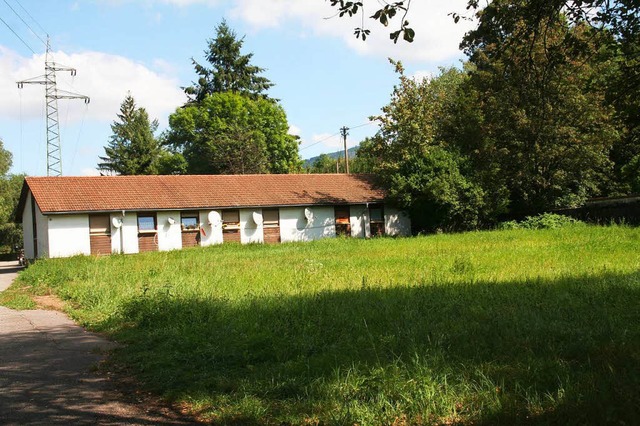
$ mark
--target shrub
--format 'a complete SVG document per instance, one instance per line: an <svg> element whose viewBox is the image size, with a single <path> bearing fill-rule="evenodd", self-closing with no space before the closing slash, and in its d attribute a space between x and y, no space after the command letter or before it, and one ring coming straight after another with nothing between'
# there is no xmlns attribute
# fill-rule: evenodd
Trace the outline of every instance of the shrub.
<svg viewBox="0 0 640 426"><path fill-rule="evenodd" d="M534 216L529 216L520 222L516 221L512 221L502 222L499 226L500 229L555 229L572 226L585 223L577 219L563 215L551 213L544 213Z"/></svg>

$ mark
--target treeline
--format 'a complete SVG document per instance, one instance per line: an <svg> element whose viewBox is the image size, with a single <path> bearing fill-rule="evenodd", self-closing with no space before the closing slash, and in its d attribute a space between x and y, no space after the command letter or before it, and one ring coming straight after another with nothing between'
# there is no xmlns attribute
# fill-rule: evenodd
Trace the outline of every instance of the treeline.
<svg viewBox="0 0 640 426"><path fill-rule="evenodd" d="M129 94L122 103L118 119L112 125L112 135L98 166L102 173L125 175L150 174L232 174L297 172L302 168L298 152L298 137L288 133L289 127L285 112L277 100L269 97L267 91L273 84L260 74L265 70L251 64L252 54L242 54L243 39L238 37L224 21L216 29L216 37L210 40L205 51L206 65L192 60L198 79L190 86L183 88L190 100L169 116L169 129L156 138L157 121L151 121L145 109L137 106L133 97Z"/></svg>
<svg viewBox="0 0 640 426"><path fill-rule="evenodd" d="M555 209L578 207L591 197L622 195L640 191L640 146L638 121L640 117L640 24L636 2L494 0L481 9L475 1L468 2L479 24L466 35L460 45L468 57L462 68L442 69L438 75L418 81L405 75L402 63L392 61L400 79L377 121L381 128L375 136L362 142L355 159L350 162L351 171L373 173L388 190L391 199L410 212L416 231L464 230L490 226L505 217L522 216ZM261 76L263 69L251 64L251 54L241 54L242 41L224 22L216 28L216 37L208 42L205 66L193 61L198 80L184 89L190 100L169 117L170 128L157 139L153 135L157 127L130 96L124 101L101 167L102 171L120 174L177 173L281 173L302 172L297 137L288 134L288 124L283 108L266 93L273 83ZM307 171L335 172L337 161L322 155Z"/></svg>
<svg viewBox="0 0 640 426"><path fill-rule="evenodd" d="M417 81L405 75L402 64L393 62L400 77L389 102L377 118L381 127L376 136L361 145L357 156L370 165L369 171L375 173L395 201L411 213L416 231L465 230L491 225L506 215L521 216L555 209L581 206L589 197L622 195L640 191L640 145L638 126L640 115L638 25L595 26L583 19L555 9L533 16L531 7L539 1L494 1L478 13L479 26L465 36L462 45L468 57L463 69L443 69L433 78Z"/></svg>
<svg viewBox="0 0 640 426"><path fill-rule="evenodd" d="M16 206L17 206L24 175L20 174L10 174L9 171L12 165L12 153L5 149L2 139L0 139L0 255L12 251L14 247L22 245L22 231L21 226L13 222L13 214Z"/></svg>

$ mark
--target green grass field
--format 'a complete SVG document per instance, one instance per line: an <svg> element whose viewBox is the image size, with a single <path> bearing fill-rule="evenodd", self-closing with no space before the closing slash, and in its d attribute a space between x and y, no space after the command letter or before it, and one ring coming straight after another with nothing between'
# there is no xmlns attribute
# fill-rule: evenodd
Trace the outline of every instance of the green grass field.
<svg viewBox="0 0 640 426"><path fill-rule="evenodd" d="M400 239L335 239L301 244L224 246L128 256L42 260L25 270L3 300L25 306L24 294L56 294L66 301L69 314L81 323L127 344L112 355L113 362L130 370L148 390L188 406L203 419L219 424L477 424L640 424L640 228L575 226L556 230L479 232Z"/></svg>

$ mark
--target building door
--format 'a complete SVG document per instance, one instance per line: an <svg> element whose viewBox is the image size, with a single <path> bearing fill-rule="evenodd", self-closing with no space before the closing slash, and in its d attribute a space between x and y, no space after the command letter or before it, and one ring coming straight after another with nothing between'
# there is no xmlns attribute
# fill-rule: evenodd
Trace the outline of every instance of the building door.
<svg viewBox="0 0 640 426"><path fill-rule="evenodd" d="M372 237L383 236L385 235L385 231L384 214L383 206L378 204L378 205L369 205L370 230L370 234Z"/></svg>
<svg viewBox="0 0 640 426"><path fill-rule="evenodd" d="M93 214L89 216L90 238L90 251L92 255L110 255L112 251L111 244L111 237L110 218L109 214Z"/></svg>
<svg viewBox="0 0 640 426"><path fill-rule="evenodd" d="M281 241L280 236L279 215L279 211L276 207L275 209L262 209L263 221L263 235L265 243L278 243Z"/></svg>
<svg viewBox="0 0 640 426"><path fill-rule="evenodd" d="M336 206L334 211L335 211L336 234L343 236L351 236L350 211L349 206Z"/></svg>
<svg viewBox="0 0 640 426"><path fill-rule="evenodd" d="M138 240L139 252L156 251L158 250L157 219L155 214L144 213L139 213L137 217L138 227Z"/></svg>

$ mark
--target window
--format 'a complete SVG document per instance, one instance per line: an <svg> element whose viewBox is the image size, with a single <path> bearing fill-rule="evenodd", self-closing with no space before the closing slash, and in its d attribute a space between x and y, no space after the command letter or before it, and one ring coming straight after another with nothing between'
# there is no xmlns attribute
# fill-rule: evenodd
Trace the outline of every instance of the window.
<svg viewBox="0 0 640 426"><path fill-rule="evenodd" d="M263 221L263 227L279 227L279 209L262 209Z"/></svg>
<svg viewBox="0 0 640 426"><path fill-rule="evenodd" d="M347 226L350 222L350 215L349 208L350 207L346 206L335 207L335 215L336 223L339 224L347 224Z"/></svg>
<svg viewBox="0 0 640 426"><path fill-rule="evenodd" d="M384 219L382 206L378 205L371 205L369 209L370 217L370 221L373 223L377 223L384 222Z"/></svg>
<svg viewBox="0 0 640 426"><path fill-rule="evenodd" d="M186 212L181 214L181 227L183 231L194 231L199 229L198 213L193 212Z"/></svg>
<svg viewBox="0 0 640 426"><path fill-rule="evenodd" d="M100 234L110 234L110 217L107 213L102 215L89 215L90 234L95 234L93 235Z"/></svg>
<svg viewBox="0 0 640 426"><path fill-rule="evenodd" d="M223 210L222 213L223 230L230 230L239 229L240 225L239 210Z"/></svg>
<svg viewBox="0 0 640 426"><path fill-rule="evenodd" d="M371 205L369 208L370 226L371 236L384 236L384 211L382 205Z"/></svg>
<svg viewBox="0 0 640 426"><path fill-rule="evenodd" d="M145 232L156 232L156 216L148 214L139 214L137 220L138 218L138 229L140 233Z"/></svg>

